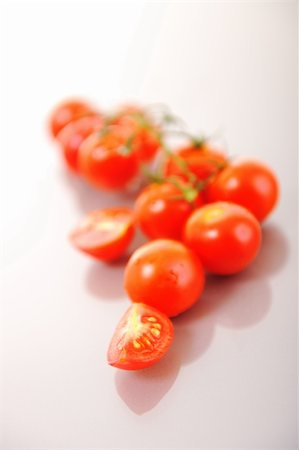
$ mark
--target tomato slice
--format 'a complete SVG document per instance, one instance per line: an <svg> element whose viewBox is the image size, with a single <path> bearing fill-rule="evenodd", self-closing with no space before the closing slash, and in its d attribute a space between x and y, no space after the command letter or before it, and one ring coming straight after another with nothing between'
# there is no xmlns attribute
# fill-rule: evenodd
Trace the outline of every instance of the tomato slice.
<svg viewBox="0 0 299 450"><path fill-rule="evenodd" d="M173 326L168 317L154 308L141 303L134 303L126 312L121 319L111 340L107 355L108 363L115 367L126 370L136 370L145 368L159 361L167 352L173 340Z"/></svg>
<svg viewBox="0 0 299 450"><path fill-rule="evenodd" d="M111 261L116 259L123 255L131 242L135 232L133 221L133 214L132 209L121 207L119 208L109 208L93 211L88 214L74 231L70 235L71 241L75 247L91 256L104 261Z"/></svg>

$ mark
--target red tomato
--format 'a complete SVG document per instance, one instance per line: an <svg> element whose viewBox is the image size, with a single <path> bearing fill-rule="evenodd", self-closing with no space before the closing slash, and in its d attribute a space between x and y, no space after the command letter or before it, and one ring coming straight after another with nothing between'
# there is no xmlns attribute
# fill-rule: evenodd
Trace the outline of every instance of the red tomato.
<svg viewBox="0 0 299 450"><path fill-rule="evenodd" d="M168 350L173 340L173 325L166 315L147 305L140 303L134 303L126 312L120 321L113 336L109 346L107 358L109 364L120 369L131 370L143 369L159 361L165 354Z"/></svg>
<svg viewBox="0 0 299 450"><path fill-rule="evenodd" d="M261 229L259 224L255 217L246 209L236 204L224 202L218 202L201 207L191 215L186 224L184 236L184 241L198 256L201 260L206 270L212 273L223 275L233 274L242 270L250 264L256 256L260 248L261 242Z"/></svg>
<svg viewBox="0 0 299 450"><path fill-rule="evenodd" d="M127 186L130 181L137 175L139 167L138 159L130 144L127 139L123 136L122 131L119 126L110 126L89 136L82 144L79 149L79 155L78 162L79 170L83 177L92 184L97 187L110 190L114 190L121 189Z"/></svg>
<svg viewBox="0 0 299 450"><path fill-rule="evenodd" d="M142 246L134 252L129 261L125 270L124 281L124 286L129 296L133 302L142 302L154 307L171 317L177 315L191 307L199 298L204 286L204 274L202 265L196 255L181 243L171 240L162 239L155 240Z"/></svg>
<svg viewBox="0 0 299 450"><path fill-rule="evenodd" d="M49 123L51 133L55 138L62 129L64 127L73 120L75 120L80 117L89 115L95 113L90 105L80 100L70 100L62 103L57 106L52 113L50 118Z"/></svg>
<svg viewBox="0 0 299 450"><path fill-rule="evenodd" d="M263 221L268 216L275 206L277 202L279 193L279 187L277 178L270 168L258 162L252 161L240 161L230 165L219 174L207 189L206 197L208 202L223 201L233 202L242 205L251 211L259 221Z"/></svg>
<svg viewBox="0 0 299 450"><path fill-rule="evenodd" d="M169 183L153 183L144 189L144 190L138 197L135 203L135 213L137 222L145 234L152 239L160 238L181 239L184 226L188 218L195 208L200 206L203 202L199 193L192 201L186 200L181 190L173 184ZM181 182L183 189L188 189L188 184ZM191 192L196 195L196 191L192 190ZM189 186L189 193L191 188Z"/></svg>
<svg viewBox="0 0 299 450"><path fill-rule="evenodd" d="M87 215L75 230L71 233L70 237L71 241L75 247L93 257L105 261L111 261L117 259L124 254L132 240L134 235L133 214L129 208L120 207L118 208L109 208L93 211Z"/></svg>
<svg viewBox="0 0 299 450"><path fill-rule="evenodd" d="M63 155L67 165L70 169L76 172L80 171L79 170L78 165L78 151L80 146L84 140L91 134L96 131L100 130L103 126L103 118L99 115L89 115L72 121L63 128L57 135L57 139L61 145L63 151Z"/></svg>
<svg viewBox="0 0 299 450"><path fill-rule="evenodd" d="M194 174L196 175L197 179L201 181L206 179L220 170L227 164L227 157L222 153L212 148L205 144L201 146L191 146L181 149L177 152L175 154L187 164L187 168ZM164 172L165 176L178 175L187 180L188 178L180 165L175 158L168 157L164 167Z"/></svg>
<svg viewBox="0 0 299 450"><path fill-rule="evenodd" d="M144 110L134 105L130 105L120 110L120 112L113 118L112 123L119 125L122 127L124 135L128 138L132 135L134 137L132 146L141 161L148 161L152 160L161 146L160 141L159 130L157 126L155 126Z"/></svg>

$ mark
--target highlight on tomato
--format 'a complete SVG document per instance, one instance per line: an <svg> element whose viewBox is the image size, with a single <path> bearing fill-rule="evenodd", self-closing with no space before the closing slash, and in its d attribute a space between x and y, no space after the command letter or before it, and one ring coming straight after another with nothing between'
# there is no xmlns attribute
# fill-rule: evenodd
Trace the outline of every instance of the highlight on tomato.
<svg viewBox="0 0 299 450"><path fill-rule="evenodd" d="M104 261L112 261L118 259L125 253L131 242L134 236L135 230L133 219L133 213L131 209L123 207L111 207L90 212L72 232L70 235L70 239L73 245L81 251L97 259Z"/></svg>
<svg viewBox="0 0 299 450"><path fill-rule="evenodd" d="M202 205L202 199L200 193L194 189L191 185L182 180L177 179L172 182L153 183L148 186L140 193L135 202L135 213L136 221L145 235L152 239L165 238L181 240L183 231L186 222L191 213L197 208Z"/></svg>
<svg viewBox="0 0 299 450"><path fill-rule="evenodd" d="M109 364L120 369L131 370L136 370L148 367L156 363L166 354L172 343L174 333L172 323L165 314L148 305L140 303L134 303L126 312L120 321L117 327L110 343L107 355L107 359Z"/></svg>
<svg viewBox="0 0 299 450"><path fill-rule="evenodd" d="M116 125L105 126L101 131L92 134L84 140L79 149L78 158L78 165L81 175L91 184L98 188L109 190L118 190L126 187L135 177L138 173L139 169L139 161L137 156L132 147L132 138L128 138L123 135L122 128Z"/></svg>
<svg viewBox="0 0 299 450"><path fill-rule="evenodd" d="M205 269L209 272L221 275L230 275L241 271L247 267L254 260L258 253L261 245L261 227L255 216L242 206L233 203L223 202L216 202L202 207L195 211L189 218L186 224L184 235L184 241L188 247L196 253L202 262Z"/></svg>
<svg viewBox="0 0 299 450"><path fill-rule="evenodd" d="M84 101L77 99L70 99L60 103L53 111L49 119L49 125L50 131L53 137L56 137L59 132L68 124L72 121L84 116L87 116L96 113L91 105Z"/></svg>
<svg viewBox="0 0 299 450"><path fill-rule="evenodd" d="M145 244L137 249L130 258L126 267L124 277L124 286L130 298L133 302L142 302L156 308L170 317L175 316L190 308L199 298L203 290L204 286L205 276L201 262L195 254L183 244L177 241L166 239L158 239Z"/></svg>
<svg viewBox="0 0 299 450"><path fill-rule="evenodd" d="M220 151L212 147L204 141L195 143L180 149L175 152L176 157L170 156L167 157L164 164L164 175L167 176L176 175L188 180L188 176L186 174L186 168L193 174L194 174L197 180L203 181L220 171L228 164L228 159L226 155Z"/></svg>
<svg viewBox="0 0 299 450"><path fill-rule="evenodd" d="M257 161L243 160L239 160L229 165L220 173L214 179L207 188L206 196L207 202L223 201L227 201L236 203L245 207L254 214L259 221L265 220L276 206L279 194L279 184L276 176L269 167Z"/></svg>
<svg viewBox="0 0 299 450"><path fill-rule="evenodd" d="M91 134L96 131L98 131L102 128L104 124L104 120L102 116L98 114L84 116L70 122L58 133L56 137L62 149L63 156L68 168L75 172L79 172L78 161L78 154L79 148L83 141Z"/></svg>

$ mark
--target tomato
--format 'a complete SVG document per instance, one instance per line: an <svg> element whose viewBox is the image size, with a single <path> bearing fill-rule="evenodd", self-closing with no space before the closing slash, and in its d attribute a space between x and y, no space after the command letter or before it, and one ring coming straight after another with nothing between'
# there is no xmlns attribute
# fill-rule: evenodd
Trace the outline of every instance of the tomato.
<svg viewBox="0 0 299 450"><path fill-rule="evenodd" d="M78 164L78 151L81 144L87 137L95 131L100 130L103 126L103 118L99 115L88 115L72 121L63 128L57 135L57 139L61 146L63 151L63 155L66 163L69 168L77 173L79 171Z"/></svg>
<svg viewBox="0 0 299 450"><path fill-rule="evenodd" d="M191 307L199 298L204 286L204 273L201 263L194 253L181 243L173 240L159 239L146 244L142 246L133 253L125 269L124 282L125 289L133 302L142 302L154 307L171 317L177 315Z"/></svg>
<svg viewBox="0 0 299 450"><path fill-rule="evenodd" d="M223 169L227 163L227 157L222 153L212 148L206 144L203 144L199 146L192 145L179 150L175 153L183 162L191 172L195 175L198 180L202 181L214 174ZM175 158L170 157L165 160L164 171L165 176L178 175L186 179L188 179L184 170Z"/></svg>
<svg viewBox="0 0 299 450"><path fill-rule="evenodd" d="M161 184L154 183L145 188L138 197L135 203L135 210L136 220L145 235L152 239L160 238L181 239L184 226L188 218L195 208L200 206L202 203L201 195L199 194L189 202L185 197L183 191L173 184L165 182ZM182 188L186 190L186 195L196 193L187 183L181 182Z"/></svg>
<svg viewBox="0 0 299 450"><path fill-rule="evenodd" d="M140 303L134 303L126 312L120 321L113 336L109 346L107 357L109 364L120 369L131 370L142 369L152 365L160 360L168 350L173 340L173 325L166 315L147 305Z"/></svg>
<svg viewBox="0 0 299 450"><path fill-rule="evenodd" d="M73 232L71 233L70 238L74 246L83 252L97 259L105 261L111 261L117 259L124 254L132 240L134 235L133 212L128 208L121 207L117 208L109 208L97 210L90 212Z"/></svg>
<svg viewBox="0 0 299 450"><path fill-rule="evenodd" d="M49 123L51 133L55 138L62 129L64 127L73 120L75 120L80 117L89 115L95 113L90 105L80 100L70 100L62 103L57 106L52 113L50 118Z"/></svg>
<svg viewBox="0 0 299 450"><path fill-rule="evenodd" d="M201 260L206 270L212 273L223 275L233 274L242 270L252 262L258 253L261 243L261 228L259 223L253 215L243 207L232 203L224 202L211 203L200 208L193 213L187 221L184 233L184 241L198 256Z"/></svg>
<svg viewBox="0 0 299 450"><path fill-rule="evenodd" d="M161 145L160 140L159 128L151 121L146 112L137 106L133 105L129 105L121 109L117 115L112 119L112 123L121 126L124 134L128 139L131 135L134 137L132 145L133 150L136 152L140 160L144 162L152 160L155 156Z"/></svg>
<svg viewBox="0 0 299 450"><path fill-rule="evenodd" d="M96 132L89 136L81 145L79 149L79 156L78 161L79 171L86 180L97 187L109 190L116 190L126 187L131 180L137 175L139 167L139 162L135 152L132 149L131 143L123 136L122 131L119 126L110 126L104 128L102 132Z"/></svg>
<svg viewBox="0 0 299 450"><path fill-rule="evenodd" d="M243 206L250 210L259 221L264 221L274 208L277 202L279 193L279 187L277 178L270 168L259 162L253 161L240 161L232 164L222 171L209 186L207 190L206 197L208 202L223 201L234 202Z"/></svg>

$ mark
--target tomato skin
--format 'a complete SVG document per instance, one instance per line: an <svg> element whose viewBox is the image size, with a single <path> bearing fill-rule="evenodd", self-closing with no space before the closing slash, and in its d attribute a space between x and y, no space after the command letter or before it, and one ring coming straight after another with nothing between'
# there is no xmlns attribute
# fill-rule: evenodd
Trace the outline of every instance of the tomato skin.
<svg viewBox="0 0 299 450"><path fill-rule="evenodd" d="M167 352L173 340L174 331L172 323L167 316L154 308L141 303L134 303L126 312L121 319L111 340L107 354L107 359L109 364L120 369L129 370L137 370L146 368L158 362Z"/></svg>
<svg viewBox="0 0 299 450"><path fill-rule="evenodd" d="M279 194L279 185L276 177L269 167L257 161L240 161L230 165L220 173L216 177L210 184L206 191L206 198L208 202L223 201L227 201L236 203L245 207L252 212L259 221L265 220L274 208L277 202Z"/></svg>
<svg viewBox="0 0 299 450"><path fill-rule="evenodd" d="M199 298L204 286L204 272L201 263L194 253L181 243L173 240L163 239L159 239L150 242L142 246L133 253L126 267L124 277L124 286L129 296L133 302L142 302L156 308L170 317L175 316L190 308Z"/></svg>
<svg viewBox="0 0 299 450"><path fill-rule="evenodd" d="M61 130L70 122L84 116L90 115L95 113L90 105L83 101L73 99L75 100L67 100L59 104L53 111L50 117L49 122L50 131L53 137L56 137Z"/></svg>
<svg viewBox="0 0 299 450"><path fill-rule="evenodd" d="M131 180L137 175L139 168L139 162L135 152L127 148L127 139L123 136L119 127L115 126L110 126L104 133L98 132L92 134L82 143L79 149L78 160L79 171L86 180L96 187L108 190L118 190L126 187Z"/></svg>
<svg viewBox="0 0 299 450"><path fill-rule="evenodd" d="M187 221L184 234L184 241L198 256L201 260L205 269L209 272L221 275L229 275L239 272L247 267L254 259L258 253L261 245L261 228L259 223L253 215L243 207L236 204L225 202L218 202L211 204L205 205L194 212Z"/></svg>
<svg viewBox="0 0 299 450"><path fill-rule="evenodd" d="M176 152L176 155L186 162L189 170L196 176L199 181L203 181L220 170L227 165L227 157L221 152L205 144L201 146L197 147L193 145L181 149ZM165 163L164 168L164 172L165 176L178 175L187 180L187 176L174 159L168 158Z"/></svg>
<svg viewBox="0 0 299 450"><path fill-rule="evenodd" d="M81 251L99 260L108 262L120 258L125 252L133 239L135 232L133 213L131 209L123 207L111 207L90 212L79 225L70 235L70 239L73 245Z"/></svg>
<svg viewBox="0 0 299 450"><path fill-rule="evenodd" d="M118 114L113 118L112 123L121 126L124 134L128 138L134 135L132 147L134 151L137 154L140 161L145 162L151 161L157 153L161 145L159 135L159 130L157 126L153 124L149 117L147 116L146 112L139 107L134 105L128 105L120 110Z"/></svg>
<svg viewBox="0 0 299 450"><path fill-rule="evenodd" d="M63 151L63 155L66 163L69 169L75 172L79 172L78 161L78 154L79 148L83 141L91 134L96 131L98 131L103 127L104 121L103 117L99 115L91 115L85 116L72 121L63 128L56 136L57 140L60 144Z"/></svg>
<svg viewBox="0 0 299 450"><path fill-rule="evenodd" d="M153 183L143 190L136 200L135 205L135 214L137 223L145 234L151 239L165 238L181 240L184 226L188 218L195 208L201 206L202 200L200 195L196 198L194 202L190 202L184 199L179 188L170 183ZM183 183L186 188L187 183Z"/></svg>

